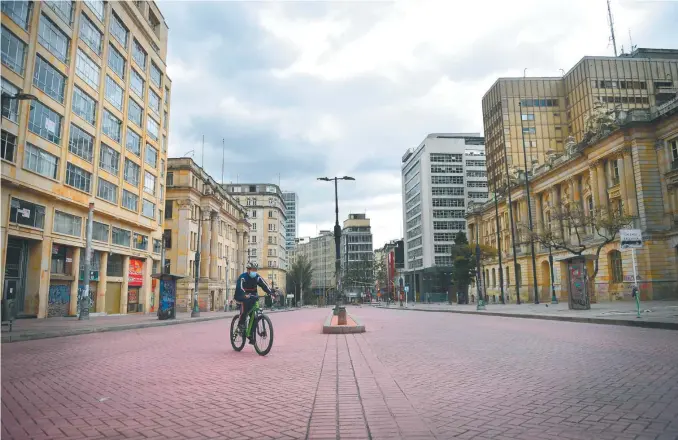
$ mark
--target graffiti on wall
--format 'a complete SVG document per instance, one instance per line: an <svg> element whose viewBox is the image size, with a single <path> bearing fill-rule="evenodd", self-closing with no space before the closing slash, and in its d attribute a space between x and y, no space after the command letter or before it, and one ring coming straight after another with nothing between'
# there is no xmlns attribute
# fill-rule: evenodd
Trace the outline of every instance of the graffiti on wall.
<svg viewBox="0 0 678 440"><path fill-rule="evenodd" d="M69 311L70 301L70 290L68 285L49 285L48 304L47 317L67 316Z"/></svg>
<svg viewBox="0 0 678 440"><path fill-rule="evenodd" d="M80 309L83 298L85 298L85 291L84 286L78 286L78 299L76 307L76 315L80 315L81 311ZM89 315L92 310L94 306L94 302L91 294L92 289L90 287L87 298L88 302L88 308L84 310L85 315Z"/></svg>

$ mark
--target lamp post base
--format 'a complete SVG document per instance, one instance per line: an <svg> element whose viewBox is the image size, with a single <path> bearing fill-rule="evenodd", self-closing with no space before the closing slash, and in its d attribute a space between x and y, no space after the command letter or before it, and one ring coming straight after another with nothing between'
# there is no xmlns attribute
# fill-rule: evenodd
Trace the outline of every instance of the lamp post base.
<svg viewBox="0 0 678 440"><path fill-rule="evenodd" d="M558 300L556 296L554 295L553 295L551 300L551 304L558 304Z"/></svg>
<svg viewBox="0 0 678 440"><path fill-rule="evenodd" d="M477 305L477 310L486 310L485 303L483 299L479 299Z"/></svg>
<svg viewBox="0 0 678 440"><path fill-rule="evenodd" d="M193 308L192 309L191 314L191 318L199 317L200 316L200 312L197 300L194 300Z"/></svg>

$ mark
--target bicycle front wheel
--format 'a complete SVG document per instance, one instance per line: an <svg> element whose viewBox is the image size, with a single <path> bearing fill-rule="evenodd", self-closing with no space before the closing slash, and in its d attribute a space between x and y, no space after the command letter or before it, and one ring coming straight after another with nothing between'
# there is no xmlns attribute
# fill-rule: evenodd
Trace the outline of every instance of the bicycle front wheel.
<svg viewBox="0 0 678 440"><path fill-rule="evenodd" d="M239 316L237 315L233 317L230 328L230 339L232 347L235 351L240 351L244 348L245 344L245 335L241 334L240 330L238 328Z"/></svg>
<svg viewBox="0 0 678 440"><path fill-rule="evenodd" d="M264 356L268 354L272 348L274 335L272 323L269 317L263 314L256 322L256 326L252 330L254 333L254 346L256 351L259 355Z"/></svg>

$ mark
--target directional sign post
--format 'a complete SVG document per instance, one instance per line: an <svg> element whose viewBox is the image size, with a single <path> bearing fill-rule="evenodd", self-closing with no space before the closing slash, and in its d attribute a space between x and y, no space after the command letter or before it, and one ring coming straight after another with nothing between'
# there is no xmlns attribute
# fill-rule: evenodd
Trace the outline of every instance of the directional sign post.
<svg viewBox="0 0 678 440"><path fill-rule="evenodd" d="M622 229L620 232L620 245L621 249L632 249L632 259L634 279L634 284L633 289L637 307L637 317L640 318L640 290L637 283L638 279L637 273L636 256L636 249L643 247L642 237L642 233L640 229Z"/></svg>

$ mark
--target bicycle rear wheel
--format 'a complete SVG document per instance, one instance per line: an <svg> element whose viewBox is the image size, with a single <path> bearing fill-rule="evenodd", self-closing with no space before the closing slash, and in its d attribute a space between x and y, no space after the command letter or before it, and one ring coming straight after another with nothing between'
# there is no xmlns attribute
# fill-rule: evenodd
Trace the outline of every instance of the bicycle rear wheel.
<svg viewBox="0 0 678 440"><path fill-rule="evenodd" d="M239 331L238 326L239 316L237 315L232 318L230 329L230 339L232 347L235 351L240 351L244 348L245 344L245 336Z"/></svg>
<svg viewBox="0 0 678 440"><path fill-rule="evenodd" d="M254 332L254 346L256 351L259 355L264 356L268 354L272 347L274 334L271 320L265 315L263 315L258 318L252 331Z"/></svg>

